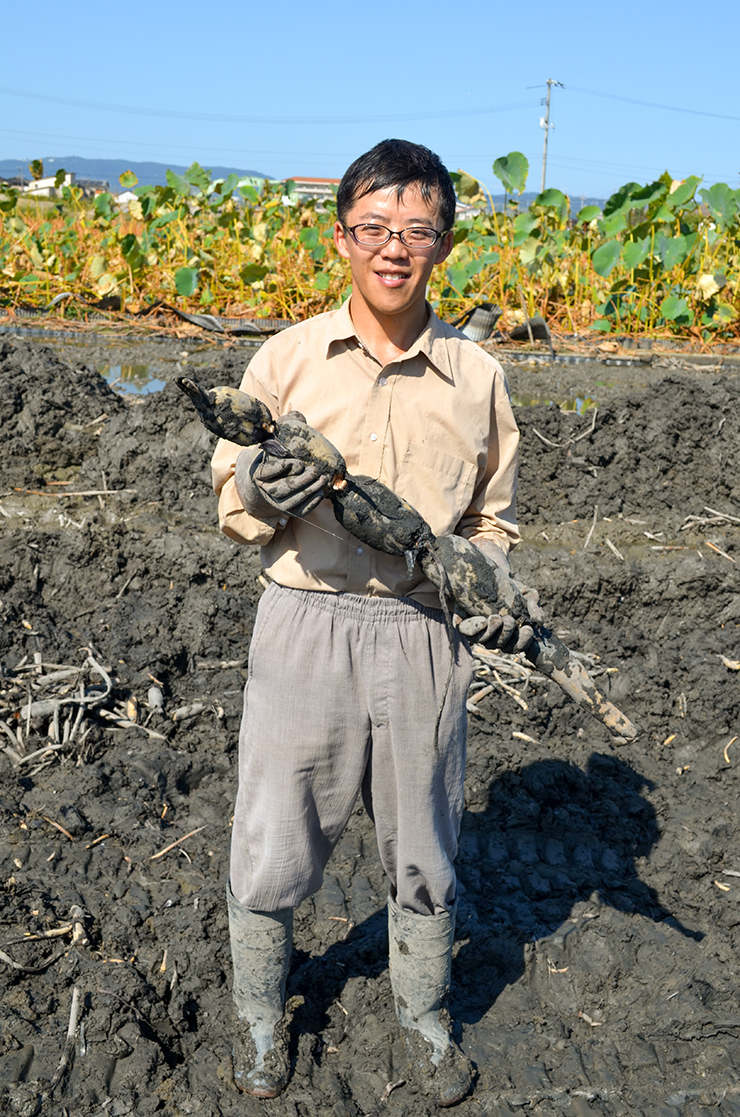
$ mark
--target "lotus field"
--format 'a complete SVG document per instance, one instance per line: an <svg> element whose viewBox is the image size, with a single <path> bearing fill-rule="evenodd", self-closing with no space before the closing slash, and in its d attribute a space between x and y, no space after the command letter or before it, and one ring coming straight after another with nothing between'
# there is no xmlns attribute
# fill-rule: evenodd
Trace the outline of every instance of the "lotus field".
<svg viewBox="0 0 740 1117"><path fill-rule="evenodd" d="M64 171L57 173L57 199L30 199L12 187L0 186L0 310L45 306L64 291L77 295L58 310L70 319L87 314L87 305L103 299L127 312L140 312L159 301L220 315L300 319L336 306L348 292L348 272L330 245L336 202L301 201L293 183L240 178L215 179L195 162L183 176L168 170L166 186L140 186L131 171L121 176L121 185L136 195L124 209L109 192L88 200L77 186L63 186ZM722 183L703 188L699 177L674 182L668 173L649 185L626 183L601 208L592 204L574 212L569 198L558 189L546 189L525 209L520 201L529 168L523 155L515 152L496 160L493 170L507 193L507 203L497 211L486 188L463 171L453 175L459 199L473 208L456 223L454 250L430 283L429 298L441 316L451 321L482 300L503 308L502 325L509 328L527 315L541 314L557 333L671 336L704 343L740 337L738 286L740 279L740 192Z"/></svg>

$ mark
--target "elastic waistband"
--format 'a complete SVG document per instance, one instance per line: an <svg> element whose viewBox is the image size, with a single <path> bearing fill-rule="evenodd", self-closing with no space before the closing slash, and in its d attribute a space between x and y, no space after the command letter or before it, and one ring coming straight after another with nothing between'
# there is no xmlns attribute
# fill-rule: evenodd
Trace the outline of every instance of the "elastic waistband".
<svg viewBox="0 0 740 1117"><path fill-rule="evenodd" d="M422 620L427 620L444 624L444 615L442 610L423 605L410 598L404 597L359 595L340 592L336 593L292 588L274 582L267 588L266 594L286 595L303 604L305 608L351 617L359 621L377 623Z"/></svg>

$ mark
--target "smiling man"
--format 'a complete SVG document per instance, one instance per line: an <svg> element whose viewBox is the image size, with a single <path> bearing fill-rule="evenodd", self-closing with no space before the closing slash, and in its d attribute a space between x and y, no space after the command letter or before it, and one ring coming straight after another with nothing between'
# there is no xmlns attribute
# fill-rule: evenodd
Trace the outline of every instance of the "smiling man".
<svg viewBox="0 0 740 1117"><path fill-rule="evenodd" d="M369 549L339 526L325 497L329 480L314 468L221 441L212 460L222 530L238 542L260 545L263 565L272 580L259 605L251 647L239 752L239 786L234 818L228 897L237 1017L233 1072L239 1089L258 1097L275 1097L289 1078L285 985L292 951L292 910L320 887L324 868L360 794L375 825L381 859L388 878L390 973L398 1019L405 1034L413 1079L442 1106L454 1105L470 1091L473 1069L453 1036L446 1009L456 902L455 858L463 804L467 690L473 674L468 644L457 637L448 691L451 652L437 591L418 568L409 576L405 559ZM268 405L276 417L297 409L342 452L350 472L379 479L417 508L436 534L455 532L472 540L503 567L518 536L514 513L518 436L501 367L475 344L437 318L425 298L429 277L451 252L456 201L450 177L436 154L408 141L386 140L351 164L338 189L334 240L338 254L349 261L353 292L341 308L297 325L267 341L249 365L240 387ZM510 633L493 625L492 640L502 643Z"/></svg>
<svg viewBox="0 0 740 1117"><path fill-rule="evenodd" d="M405 354L426 326L429 314L425 299L426 287L434 267L448 256L453 244L452 224L455 212L442 212L441 197L427 189L425 197L421 184L411 183L400 197L397 185L382 187L360 197L345 209L343 192L338 194L339 221L335 224L334 239L339 254L349 260L353 279L353 290L350 302L352 321L360 336L365 336L374 356L387 364Z"/></svg>

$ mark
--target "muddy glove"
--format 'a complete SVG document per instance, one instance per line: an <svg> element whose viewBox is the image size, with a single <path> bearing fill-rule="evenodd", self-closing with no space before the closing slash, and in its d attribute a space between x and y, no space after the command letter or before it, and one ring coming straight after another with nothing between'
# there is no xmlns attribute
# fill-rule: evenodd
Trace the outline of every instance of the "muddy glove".
<svg viewBox="0 0 740 1117"><path fill-rule="evenodd" d="M464 619L456 619L456 625L461 633L471 640L511 654L524 651L531 643L534 638L533 628L528 624L517 628L514 618L509 615L495 615L489 616L470 616ZM517 590L524 599L531 620L537 623L544 623L544 615L539 606L538 592L512 579ZM510 575L510 566L508 557L503 550L491 541L482 540L477 544L486 557Z"/></svg>
<svg viewBox="0 0 740 1117"><path fill-rule="evenodd" d="M266 520L278 514L303 517L315 508L324 498L330 479L313 466L291 457L280 458L269 455L259 447L250 447L243 450L237 459L234 476L236 489L246 511L257 519Z"/></svg>

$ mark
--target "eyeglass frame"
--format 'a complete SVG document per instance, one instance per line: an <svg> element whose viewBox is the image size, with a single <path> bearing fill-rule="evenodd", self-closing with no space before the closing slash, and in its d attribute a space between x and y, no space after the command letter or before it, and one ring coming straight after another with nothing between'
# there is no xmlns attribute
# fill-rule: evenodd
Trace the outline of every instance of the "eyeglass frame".
<svg viewBox="0 0 740 1117"><path fill-rule="evenodd" d="M412 226L399 231L391 229L379 222L365 221L351 227L342 221L341 223L346 232L350 233L355 243L362 247L373 248L382 247L389 243L393 236L397 236L404 247L414 250L419 250L431 248L438 244L440 240L452 230L445 230L441 232L428 226ZM369 225L384 229L388 234L386 239L372 244L360 241L354 230L365 225ZM404 234L413 228L423 228L435 234L435 238L429 245L418 245L408 244L404 239Z"/></svg>

